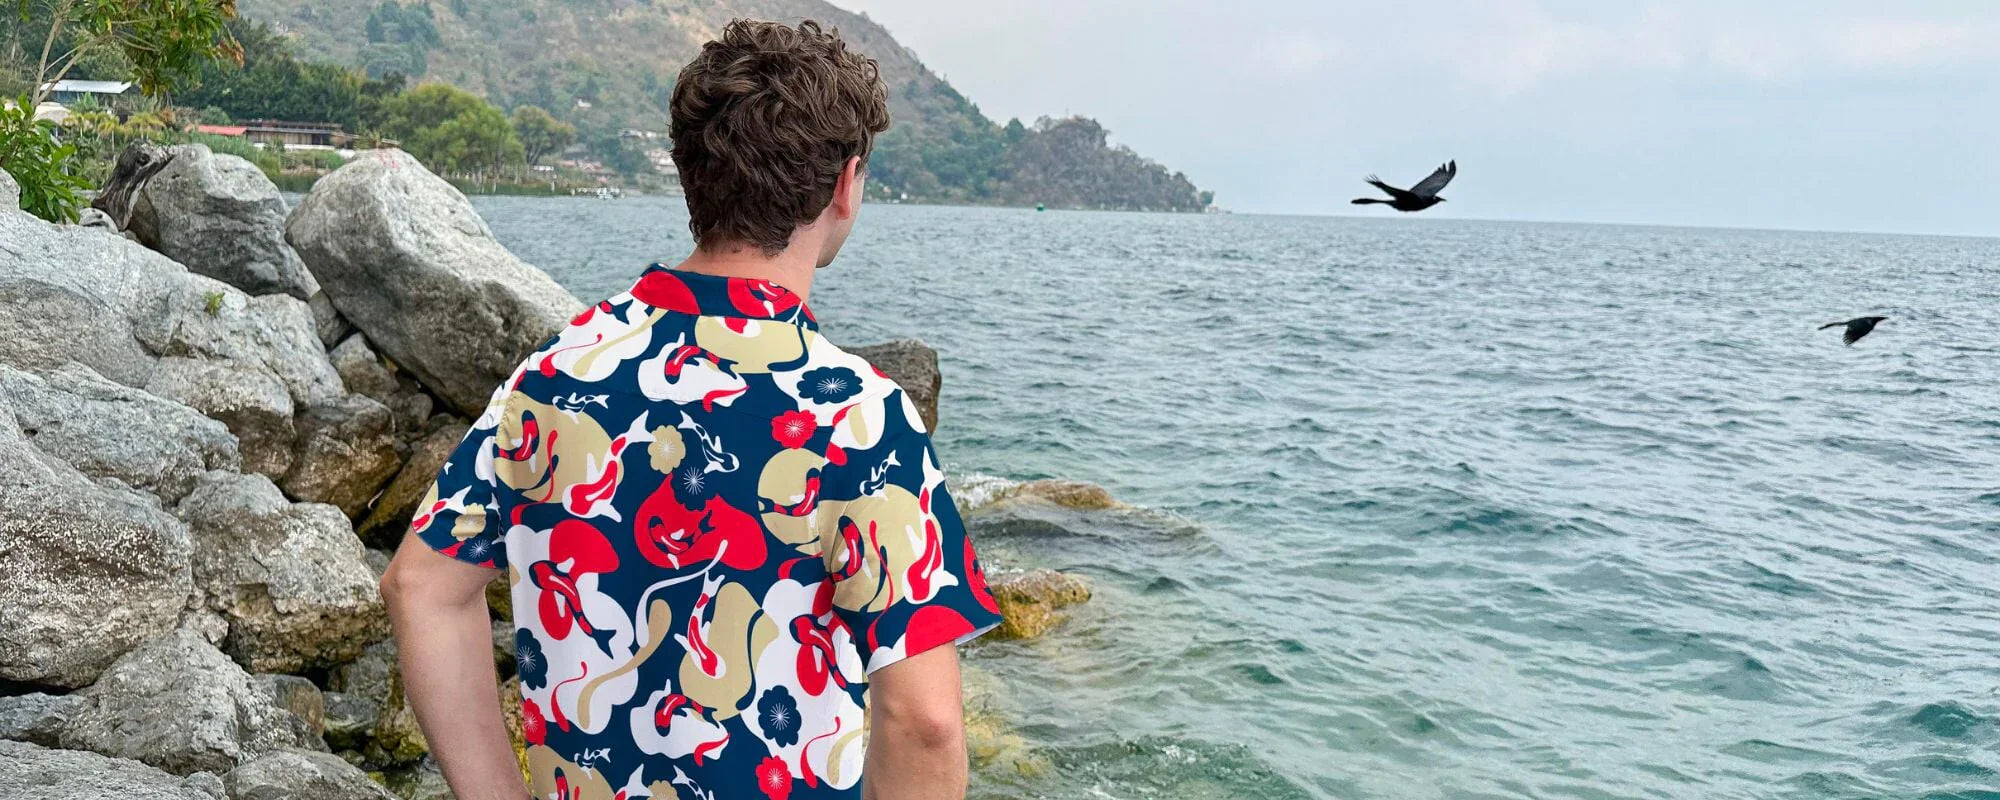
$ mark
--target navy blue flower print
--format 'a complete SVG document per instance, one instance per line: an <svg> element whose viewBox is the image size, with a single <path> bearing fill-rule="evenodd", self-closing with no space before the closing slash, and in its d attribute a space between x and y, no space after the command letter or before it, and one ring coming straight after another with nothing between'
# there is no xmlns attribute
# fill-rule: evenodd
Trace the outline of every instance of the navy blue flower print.
<svg viewBox="0 0 2000 800"><path fill-rule="evenodd" d="M539 641L529 629L523 628L516 630L515 641L515 655L518 674L524 686L538 689L547 686L548 664Z"/></svg>
<svg viewBox="0 0 2000 800"><path fill-rule="evenodd" d="M758 701L758 717L763 730L770 741L780 746L789 746L797 743L800 718L796 702L787 688L779 686L765 692Z"/></svg>
<svg viewBox="0 0 2000 800"><path fill-rule="evenodd" d="M854 371L845 367L822 367L809 370L803 374L799 388L800 395L811 398L815 404L830 404L843 402L862 392L862 382Z"/></svg>

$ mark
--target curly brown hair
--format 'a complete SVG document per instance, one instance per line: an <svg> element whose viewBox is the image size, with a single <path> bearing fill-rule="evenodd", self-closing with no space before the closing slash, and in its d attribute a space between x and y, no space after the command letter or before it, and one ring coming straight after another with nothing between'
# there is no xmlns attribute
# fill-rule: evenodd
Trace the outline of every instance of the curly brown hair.
<svg viewBox="0 0 2000 800"><path fill-rule="evenodd" d="M890 126L886 95L875 60L849 51L836 30L825 30L809 19L794 28L777 22L735 19L681 71L672 94L670 135L690 214L689 227L699 247L742 242L772 255L785 249L795 228L815 220L831 201L836 183L848 158L859 157L865 167L875 136Z"/></svg>

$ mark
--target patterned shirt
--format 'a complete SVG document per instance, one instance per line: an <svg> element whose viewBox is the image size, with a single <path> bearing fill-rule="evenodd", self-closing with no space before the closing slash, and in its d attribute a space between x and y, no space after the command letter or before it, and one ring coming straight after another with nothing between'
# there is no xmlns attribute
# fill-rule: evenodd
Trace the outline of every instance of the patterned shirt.
<svg viewBox="0 0 2000 800"><path fill-rule="evenodd" d="M430 547L465 562L506 570L511 590L528 762L536 797L564 800L860 797L868 674L933 647L968 641L1001 621L917 410L894 380L819 336L816 319L796 294L769 282L698 275L653 265L630 291L588 308L515 371L444 466L411 527Z"/></svg>

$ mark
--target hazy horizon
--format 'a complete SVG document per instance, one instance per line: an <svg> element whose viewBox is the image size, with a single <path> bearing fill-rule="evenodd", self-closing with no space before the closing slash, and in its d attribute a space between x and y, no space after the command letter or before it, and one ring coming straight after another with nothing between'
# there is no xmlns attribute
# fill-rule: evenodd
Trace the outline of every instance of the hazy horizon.
<svg viewBox="0 0 2000 800"><path fill-rule="evenodd" d="M2000 169L1985 133L2000 127L1994 66L2000 66L2000 4L1939 0L1895 5L1787 0L1744 10L1721 3L1593 3L1576 0L1443 0L1419 10L1350 2L1261 0L1227 5L1179 3L1169 10L1131 0L967 0L946 6L911 0L832 0L883 25L996 121L1082 113L1102 121L1114 139L1213 190L1221 207L1249 213L1384 216L1395 212L1347 203L1372 192L1360 179L1371 172L1396 185L1412 184L1444 160L1457 159L1462 172L1427 218L2000 236L2000 204L1985 187Z"/></svg>

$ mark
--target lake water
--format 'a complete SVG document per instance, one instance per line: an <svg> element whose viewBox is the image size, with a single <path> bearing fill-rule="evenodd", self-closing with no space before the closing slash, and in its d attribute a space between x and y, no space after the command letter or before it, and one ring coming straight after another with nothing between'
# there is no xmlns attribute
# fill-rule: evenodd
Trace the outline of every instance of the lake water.
<svg viewBox="0 0 2000 800"><path fill-rule="evenodd" d="M1143 510L1059 519L983 521L974 529L990 562L1084 573L1097 594L1067 625L1036 641L982 645L969 656L981 714L996 715L1021 739L979 760L971 794L990 798L2000 798L2000 240L1449 221L1125 214L870 205L842 261L822 274L813 303L831 337L851 345L913 335L939 348L945 376L939 451L970 484L1060 476L1098 483ZM687 251L686 213L673 198L598 200L481 198L476 202L504 243L586 299L622 290L645 263ZM1817 325L1869 312L1892 318L1853 349Z"/></svg>

